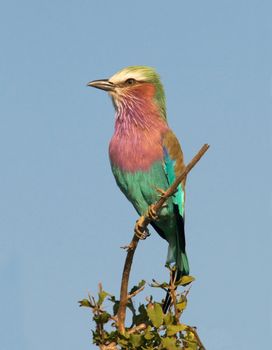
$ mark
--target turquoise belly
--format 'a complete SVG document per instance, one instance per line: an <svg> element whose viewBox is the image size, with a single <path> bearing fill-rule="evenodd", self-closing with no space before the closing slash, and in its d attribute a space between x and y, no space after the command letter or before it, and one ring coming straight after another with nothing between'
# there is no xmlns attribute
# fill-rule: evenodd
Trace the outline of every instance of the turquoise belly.
<svg viewBox="0 0 272 350"><path fill-rule="evenodd" d="M112 166L112 171L118 185L121 190L132 204L140 215L144 214L150 204L154 203L158 200L160 195L156 188L160 189L165 190L169 187L169 184L163 168L162 162L158 161L153 164L148 171L126 172L115 166ZM172 200L171 198L168 202L168 207L162 209L160 216L167 216L171 214L171 209L169 212L169 207Z"/></svg>

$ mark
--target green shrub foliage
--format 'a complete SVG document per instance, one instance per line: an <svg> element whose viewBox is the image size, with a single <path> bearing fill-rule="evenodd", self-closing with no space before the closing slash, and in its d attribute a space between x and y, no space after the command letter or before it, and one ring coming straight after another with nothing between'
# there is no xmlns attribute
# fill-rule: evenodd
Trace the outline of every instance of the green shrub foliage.
<svg viewBox="0 0 272 350"><path fill-rule="evenodd" d="M187 325L181 322L181 317L187 305L187 299L190 288L187 286L195 279L190 276L186 276L172 287L166 283L158 283L154 281L151 286L165 290L170 289L172 294L172 304L165 315L162 308L163 302L159 302L153 301L153 297L147 298L145 303L142 303L136 308L133 302L133 297L144 289L145 281L141 281L138 285L133 287L129 293L127 307L132 313L132 324L121 333L118 329L118 316L119 301L112 295L104 291L100 284L97 300L92 296L79 302L80 306L90 308L93 314L93 320L95 324L95 328L92 332L92 337L93 343L101 349L123 350L127 349L160 350L176 350L180 349L189 350L205 350L199 338L195 328ZM113 305L111 313L105 311L104 304L106 300L110 301ZM184 287L182 294L177 292L178 284Z"/></svg>

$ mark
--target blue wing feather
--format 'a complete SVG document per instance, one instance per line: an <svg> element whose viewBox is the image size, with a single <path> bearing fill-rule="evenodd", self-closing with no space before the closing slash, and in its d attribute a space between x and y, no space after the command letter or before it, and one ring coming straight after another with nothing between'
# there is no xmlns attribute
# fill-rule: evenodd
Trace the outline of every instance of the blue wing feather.
<svg viewBox="0 0 272 350"><path fill-rule="evenodd" d="M176 179L175 169L175 165L176 161L170 157L169 153L166 147L164 145L163 149L164 153L164 169L170 186L171 185L172 185ZM178 185L177 191L173 196L173 202L178 206L179 210L179 213L183 218L184 214L184 199L185 201L184 191L181 184Z"/></svg>

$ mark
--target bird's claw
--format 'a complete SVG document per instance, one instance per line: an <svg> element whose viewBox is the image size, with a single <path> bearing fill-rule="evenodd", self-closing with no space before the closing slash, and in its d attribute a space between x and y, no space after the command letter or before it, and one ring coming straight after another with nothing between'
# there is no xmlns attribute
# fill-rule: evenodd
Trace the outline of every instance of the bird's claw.
<svg viewBox="0 0 272 350"><path fill-rule="evenodd" d="M151 204L148 208L148 214L149 218L153 221L156 221L158 218L158 216L153 204Z"/></svg>
<svg viewBox="0 0 272 350"><path fill-rule="evenodd" d="M162 197L166 196L166 192L168 192L160 188L155 187L156 191L159 193L160 197ZM177 188L173 194L177 193L178 191L178 190Z"/></svg>
<svg viewBox="0 0 272 350"><path fill-rule="evenodd" d="M165 196L166 191L160 188L155 187L156 191L160 194L161 197Z"/></svg>
<svg viewBox="0 0 272 350"><path fill-rule="evenodd" d="M145 227L142 224L141 219L137 220L135 226L134 231L137 238L141 240L145 240L146 238L150 236L149 230Z"/></svg>

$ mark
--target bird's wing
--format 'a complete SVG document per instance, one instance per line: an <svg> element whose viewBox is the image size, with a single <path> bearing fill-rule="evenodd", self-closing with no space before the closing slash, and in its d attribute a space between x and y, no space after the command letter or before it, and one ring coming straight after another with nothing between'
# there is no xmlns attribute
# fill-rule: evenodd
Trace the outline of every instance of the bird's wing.
<svg viewBox="0 0 272 350"><path fill-rule="evenodd" d="M172 263L173 255L176 255L175 261L180 271L189 271L188 262L186 257L185 248L184 217L185 187L185 178L179 185L175 194L171 197L173 205L172 209L176 224L176 228L172 233L169 223L161 222L152 222L151 224L161 237L170 242L170 237L174 234L177 238L175 253L171 255L172 257L168 259L167 263ZM163 137L162 143L164 154L162 170L168 182L168 188L185 169L182 150L179 143L173 132L170 129ZM169 247L170 251L173 250L173 246Z"/></svg>
<svg viewBox="0 0 272 350"><path fill-rule="evenodd" d="M163 140L164 162L164 170L168 180L169 184L171 186L178 176L182 173L185 168L184 160L183 159L183 154L179 142L173 132L170 130L164 135ZM184 216L185 189L185 178L178 187L176 192L173 197L173 203L177 205L179 213L183 218Z"/></svg>

